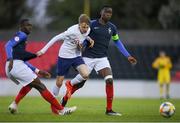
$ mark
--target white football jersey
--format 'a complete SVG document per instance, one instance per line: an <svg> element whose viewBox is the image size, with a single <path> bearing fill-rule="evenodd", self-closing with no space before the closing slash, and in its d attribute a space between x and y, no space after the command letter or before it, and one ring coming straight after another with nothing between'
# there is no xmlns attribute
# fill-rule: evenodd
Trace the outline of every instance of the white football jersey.
<svg viewBox="0 0 180 123"><path fill-rule="evenodd" d="M49 41L43 49L41 49L41 52L45 53L49 47L57 41L59 40L63 40L64 41L59 51L59 57L66 58L74 58L80 56L81 56L81 52L78 47L78 42L82 43L87 37L90 32L90 27L87 32L83 34L80 32L79 25L77 24L75 25L74 25L70 27L64 32L56 36Z"/></svg>

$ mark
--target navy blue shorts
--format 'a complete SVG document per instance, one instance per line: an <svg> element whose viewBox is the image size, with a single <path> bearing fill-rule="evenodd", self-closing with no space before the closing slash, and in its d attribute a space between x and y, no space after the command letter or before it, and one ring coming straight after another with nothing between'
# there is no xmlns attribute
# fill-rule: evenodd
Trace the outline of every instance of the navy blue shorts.
<svg viewBox="0 0 180 123"><path fill-rule="evenodd" d="M82 64L86 64L85 63L81 56L74 58L64 58L58 57L57 71L57 75L60 76L65 76L68 72L71 66L74 68L78 68L76 67Z"/></svg>

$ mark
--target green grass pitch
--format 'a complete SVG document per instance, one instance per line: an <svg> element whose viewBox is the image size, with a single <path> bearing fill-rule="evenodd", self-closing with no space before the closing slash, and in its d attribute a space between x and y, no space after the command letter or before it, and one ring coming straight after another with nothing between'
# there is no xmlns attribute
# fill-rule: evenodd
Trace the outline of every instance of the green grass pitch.
<svg viewBox="0 0 180 123"><path fill-rule="evenodd" d="M113 104L114 110L122 113L122 116L109 116L105 115L105 98L72 98L68 104L68 106L72 106L75 105L77 106L77 110L73 114L66 116L58 116L51 114L50 105L46 102L40 97L30 97L28 96L20 102L18 109L18 113L14 115L10 114L8 110L8 107L14 97L0 97L0 122L13 121L19 122L24 121L24 122L33 121L39 121L52 122L56 121L65 122L133 122L131 121L140 122L180 122L180 99L171 99L167 101L169 101L173 103L175 105L176 109L175 115L170 118L165 118L159 115L159 107L162 102L168 100L153 99L149 99L123 98L115 98Z"/></svg>

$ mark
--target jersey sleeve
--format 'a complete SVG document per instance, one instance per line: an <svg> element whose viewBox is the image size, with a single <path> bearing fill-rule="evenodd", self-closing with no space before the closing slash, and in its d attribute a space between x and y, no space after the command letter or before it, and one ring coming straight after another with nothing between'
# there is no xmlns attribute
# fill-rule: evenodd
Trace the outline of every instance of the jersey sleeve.
<svg viewBox="0 0 180 123"><path fill-rule="evenodd" d="M168 63L167 67L170 69L172 68L172 63L170 57L167 57Z"/></svg>
<svg viewBox="0 0 180 123"><path fill-rule="evenodd" d="M64 32L57 35L50 40L41 50L42 53L45 53L48 49L50 47L57 41L65 40L65 38L67 38L71 36L74 32L73 28L71 27L69 28L65 31Z"/></svg>
<svg viewBox="0 0 180 123"><path fill-rule="evenodd" d="M17 34L10 40L5 44L5 48L7 57L7 59L12 59L13 55L12 57L12 52L14 51L12 51L14 46L15 46L19 43L23 41L26 41L27 37L28 36L22 33L19 33Z"/></svg>
<svg viewBox="0 0 180 123"><path fill-rule="evenodd" d="M112 40L115 41L119 40L119 35L118 34L117 27L114 25L112 25L112 29L113 33L112 36Z"/></svg>
<svg viewBox="0 0 180 123"><path fill-rule="evenodd" d="M50 40L41 50L42 53L45 53L49 48L50 47L57 41L62 40L64 40L65 34L65 32L62 32L64 33L59 33L61 34L57 35Z"/></svg>
<svg viewBox="0 0 180 123"><path fill-rule="evenodd" d="M127 57L131 56L129 52L127 50L124 45L119 38L119 36L117 32L117 29L115 25L112 25L113 29L112 39L114 42L119 51L126 57Z"/></svg>
<svg viewBox="0 0 180 123"><path fill-rule="evenodd" d="M159 65L159 58L156 58L152 64L152 66L154 69L158 69Z"/></svg>

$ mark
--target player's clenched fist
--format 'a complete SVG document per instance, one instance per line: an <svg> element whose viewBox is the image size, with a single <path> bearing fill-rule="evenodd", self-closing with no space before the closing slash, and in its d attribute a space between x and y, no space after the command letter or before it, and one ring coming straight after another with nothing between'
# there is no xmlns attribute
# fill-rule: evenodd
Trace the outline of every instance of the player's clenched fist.
<svg viewBox="0 0 180 123"><path fill-rule="evenodd" d="M39 57L44 54L42 51L39 51L35 54Z"/></svg>
<svg viewBox="0 0 180 123"><path fill-rule="evenodd" d="M128 60L132 65L136 65L137 63L137 61L134 57L130 56L129 55Z"/></svg>
<svg viewBox="0 0 180 123"><path fill-rule="evenodd" d="M51 78L51 74L45 71L39 70L38 74L45 78Z"/></svg>
<svg viewBox="0 0 180 123"><path fill-rule="evenodd" d="M89 37L86 39L88 40L90 44L89 46L91 49L94 45L94 40Z"/></svg>

